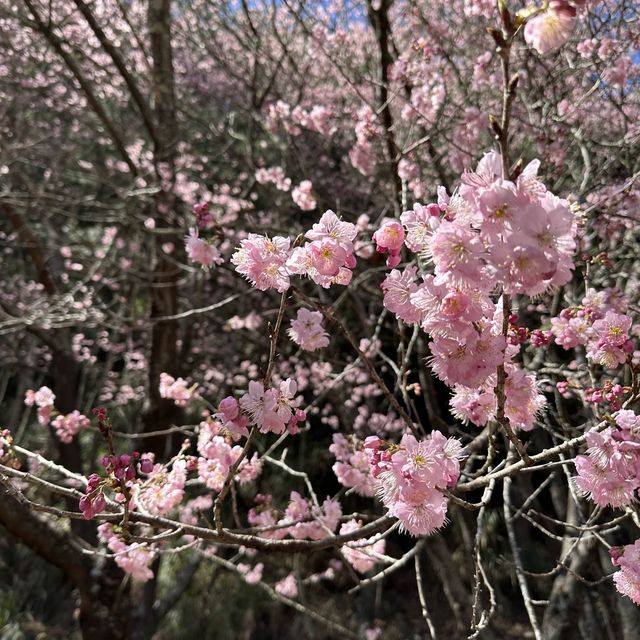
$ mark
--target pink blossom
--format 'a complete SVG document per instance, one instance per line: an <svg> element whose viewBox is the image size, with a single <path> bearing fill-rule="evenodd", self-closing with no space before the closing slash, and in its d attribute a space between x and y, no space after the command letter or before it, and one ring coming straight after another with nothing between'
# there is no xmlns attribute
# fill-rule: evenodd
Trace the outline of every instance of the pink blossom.
<svg viewBox="0 0 640 640"><path fill-rule="evenodd" d="M248 437L249 433L247 428L249 421L247 417L240 414L238 401L234 397L230 396L224 398L220 403L215 417L221 421L223 425L232 435L236 440L241 436Z"/></svg>
<svg viewBox="0 0 640 640"><path fill-rule="evenodd" d="M322 325L322 313L302 308L298 310L296 318L292 320L288 333L293 341L306 351L312 351L329 346L329 337Z"/></svg>
<svg viewBox="0 0 640 640"><path fill-rule="evenodd" d="M289 528L288 532L293 538L319 540L330 536L336 529L342 514L342 510L339 503L327 498L319 508L313 507L299 492L291 491L290 502L286 510L282 523L293 522L303 520L303 522L298 522Z"/></svg>
<svg viewBox="0 0 640 640"><path fill-rule="evenodd" d="M622 314L618 314L613 311L607 311L605 317L593 323L587 351L588 358L597 362L607 368L613 368L625 362L628 354L633 348L629 338L629 330L631 326L631 318Z"/></svg>
<svg viewBox="0 0 640 640"><path fill-rule="evenodd" d="M262 462L259 460L257 452L249 459L245 458L240 464L235 478L238 483L243 484L254 481L258 478L262 471Z"/></svg>
<svg viewBox="0 0 640 640"><path fill-rule="evenodd" d="M492 390L487 390L483 387L477 388L471 388L460 385L455 385L454 390L454 394L450 401L453 415L464 423L470 422L478 426L483 426L493 419L495 410L495 395Z"/></svg>
<svg viewBox="0 0 640 640"><path fill-rule="evenodd" d="M256 181L260 184L264 184L273 183L276 187L278 189L282 191L289 191L291 187L291 180L285 176L284 170L280 167L273 167L269 168L259 168L255 174Z"/></svg>
<svg viewBox="0 0 640 640"><path fill-rule="evenodd" d="M577 472L576 485L599 506L626 507L637 499L636 493L640 485L640 434L635 426L636 421L626 411L617 414L617 418L623 426L621 430L609 427L602 431L592 430L586 434L589 447L585 455L576 456L575 464ZM628 430L625 425L634 425Z"/></svg>
<svg viewBox="0 0 640 640"><path fill-rule="evenodd" d="M406 234L406 246L412 251L417 253L428 250L428 243L431 235L439 223L439 218L442 213L438 205L430 205L424 206L419 204L415 204L412 211L406 211L401 214L400 218L407 231Z"/></svg>
<svg viewBox="0 0 640 640"><path fill-rule="evenodd" d="M288 598L294 599L298 596L298 591L297 582L295 576L291 573L276 583L274 588L277 593Z"/></svg>
<svg viewBox="0 0 640 640"><path fill-rule="evenodd" d="M575 8L563 0L552 0L549 4L549 8L534 16L527 21L524 31L525 41L530 45L542 56L565 43L570 37L575 25Z"/></svg>
<svg viewBox="0 0 640 640"><path fill-rule="evenodd" d="M378 250L397 251L403 246L405 238L405 232L400 222L393 220L385 222L373 235L373 239L377 246Z"/></svg>
<svg viewBox="0 0 640 640"><path fill-rule="evenodd" d="M263 563L259 563L252 567L246 564L241 563L237 565L237 567L240 573L244 576L244 580L251 585L259 583L262 579L262 575L264 567Z"/></svg>
<svg viewBox="0 0 640 640"><path fill-rule="evenodd" d="M358 572L364 574L374 567L378 560L377 555L384 554L385 548L385 540L381 539L377 540L369 538L355 542L349 542L342 546L341 551L343 556L354 568ZM362 523L353 519L342 524L339 531L340 535L351 533L358 530L362 527Z"/></svg>
<svg viewBox="0 0 640 640"><path fill-rule="evenodd" d="M289 273L309 276L316 283L326 288L333 284L348 285L352 276L351 270L357 265L353 252L354 248L353 241L357 233L356 225L342 221L331 211L327 211L315 225L304 236L312 242L294 249L286 264Z"/></svg>
<svg viewBox="0 0 640 640"><path fill-rule="evenodd" d="M309 245L308 250L311 257L311 265L320 275L334 277L337 275L341 267L344 266L347 256L347 252L340 243L332 239L325 238L319 241L313 242Z"/></svg>
<svg viewBox="0 0 640 640"><path fill-rule="evenodd" d="M412 294L416 292L418 288L415 282L415 277L417 271L415 267L407 267L404 271L392 270L386 277L381 286L384 293L383 305L399 318L408 324L412 324L420 321L422 315L420 311L412 302Z"/></svg>
<svg viewBox="0 0 640 640"><path fill-rule="evenodd" d="M392 220L384 223L383 226L374 233L373 238L379 253L389 253L386 263L388 267L392 269L396 267L401 262L400 253L404 242L405 236L404 229L398 221Z"/></svg>
<svg viewBox="0 0 640 640"><path fill-rule="evenodd" d="M494 335L486 327L480 334L474 329L470 329L467 334L452 338L435 335L431 345L431 365L436 375L446 383L450 385L458 384L469 387L477 387L485 381L489 375L495 372L496 368L504 359L505 340L503 336Z"/></svg>
<svg viewBox="0 0 640 640"><path fill-rule="evenodd" d="M432 236L428 250L435 265L435 272L438 281L450 283L454 285L459 284L477 285L483 281L483 266L480 258L482 247L477 233L466 227L445 220L438 227Z"/></svg>
<svg viewBox="0 0 640 640"><path fill-rule="evenodd" d="M348 154L351 164L361 173L366 176L373 174L376 164L376 160L372 145L367 141L355 144L351 149Z"/></svg>
<svg viewBox="0 0 640 640"><path fill-rule="evenodd" d="M315 209L317 204L315 199L313 196L313 187L311 181L307 180L304 180L292 190L292 198L295 204L303 210L308 211Z"/></svg>
<svg viewBox="0 0 640 640"><path fill-rule="evenodd" d="M134 499L138 507L152 515L164 515L180 504L184 496L184 491L187 475L186 462L183 458L173 464L170 472L157 465L144 482L134 485Z"/></svg>
<svg viewBox="0 0 640 640"><path fill-rule="evenodd" d="M290 239L278 236L271 238L254 234L249 234L248 238L241 241L240 246L232 256L231 261L236 267L236 271L244 276L258 289L263 291L272 288L280 292L286 291L290 287L289 274L286 265L290 255Z"/></svg>
<svg viewBox="0 0 640 640"><path fill-rule="evenodd" d="M344 435L336 432L333 436L333 442L328 449L335 456L336 462L332 468L339 482L345 487L352 488L360 495L369 497L375 495L375 481L373 477L368 453L350 443ZM380 438L371 436L365 440L365 447L369 443L370 449L372 445L371 438L375 438L378 443Z"/></svg>
<svg viewBox="0 0 640 640"><path fill-rule="evenodd" d="M33 406L34 404L39 407L53 406L56 396L49 387L44 386L37 390L39 391L28 390L25 394L25 404L28 406Z"/></svg>
<svg viewBox="0 0 640 640"><path fill-rule="evenodd" d="M273 431L276 433L281 433L285 430L287 420L281 420L277 412L278 408L278 392L274 389L269 389L265 391L263 383L255 381L249 381L248 392L240 398L240 406L250 417L251 422L257 425L261 432Z"/></svg>
<svg viewBox="0 0 640 640"><path fill-rule="evenodd" d="M75 409L73 412L65 416L59 415L51 423L52 427L56 430L56 434L59 440L64 443L70 443L82 428L86 428L90 426L90 420Z"/></svg>
<svg viewBox="0 0 640 640"><path fill-rule="evenodd" d="M505 392L506 399L505 406L505 414L509 420L512 427L528 431L533 429L536 419L546 404L546 398L537 391L535 373L529 373L513 365L508 365Z"/></svg>
<svg viewBox="0 0 640 640"><path fill-rule="evenodd" d="M195 395L197 386L187 387L188 382L181 378L176 379L164 372L160 374L160 380L159 391L162 398L172 399L177 406L186 406L187 402Z"/></svg>
<svg viewBox="0 0 640 640"><path fill-rule="evenodd" d="M150 567L156 556L155 550L146 543L134 543L129 545L124 542L114 533L112 524L104 523L98 526L99 537L104 542L115 555L115 561L118 566L135 580L145 582L153 578L153 573Z"/></svg>
<svg viewBox="0 0 640 640"><path fill-rule="evenodd" d="M30 406L36 405L38 407L37 414L38 422L43 426L47 426L51 419L54 409L55 395L49 387L44 386L36 391L30 389L25 392L25 405Z"/></svg>
<svg viewBox="0 0 640 640"><path fill-rule="evenodd" d="M337 241L347 252L351 252L353 248L353 241L357 234L357 230L354 224L342 221L333 211L329 210L322 215L319 222L313 225L311 230L306 232L305 237L312 241L317 241L327 239Z"/></svg>
<svg viewBox="0 0 640 640"><path fill-rule="evenodd" d="M640 605L640 539L631 544L625 546L620 549L611 548L612 563L616 566L620 567L621 570L614 574L613 579L615 585L618 592L630 598L636 605Z"/></svg>
<svg viewBox="0 0 640 640"><path fill-rule="evenodd" d="M186 237L186 249L189 259L200 264L204 267L209 267L213 264L221 264L223 260L219 253L218 249L205 240L199 237L197 227L190 229L190 235Z"/></svg>
<svg viewBox="0 0 640 640"><path fill-rule="evenodd" d="M461 444L454 439L447 439L440 433L435 431L422 441L417 441L415 437L409 434L404 435L400 444L385 463L378 442L371 442L373 454L370 461L379 467L378 479L380 483L378 492L390 515L399 519L402 529L413 535L427 535L444 525L446 516L447 501L441 490L456 483L459 475L459 460L461 456Z"/></svg>

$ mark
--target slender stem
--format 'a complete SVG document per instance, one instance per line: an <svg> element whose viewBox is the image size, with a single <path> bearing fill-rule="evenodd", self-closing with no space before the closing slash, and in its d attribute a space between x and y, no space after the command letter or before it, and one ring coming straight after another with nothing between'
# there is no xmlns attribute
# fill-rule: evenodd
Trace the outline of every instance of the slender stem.
<svg viewBox="0 0 640 640"><path fill-rule="evenodd" d="M430 636L432 640L437 640L437 637L435 629L427 607L426 596L424 592L420 563L420 555L416 553L414 560L416 578L416 582L422 614L429 630Z"/></svg>
<svg viewBox="0 0 640 640"><path fill-rule="evenodd" d="M517 82L517 76L510 78L510 66L511 46L515 32L507 9L499 1L498 6L502 21L502 41L499 51L501 62L503 87L502 100L502 111L497 136L502 159L503 176L507 181L510 177L509 129L511 113ZM504 361L497 367L497 382L495 390L497 408L496 413L496 420L526 465L531 465L531 460L523 444L515 434L505 413L505 388L507 376ZM509 295L503 292L502 301L502 334L505 339L505 354L511 308L511 299Z"/></svg>
<svg viewBox="0 0 640 640"><path fill-rule="evenodd" d="M503 483L503 509L508 538L513 557L518 582L525 606L536 640L542 640L542 635L531 598L526 578L524 574L521 558L512 517L510 492L512 479L506 476Z"/></svg>
<svg viewBox="0 0 640 640"><path fill-rule="evenodd" d="M220 492L214 504L214 520L217 532L222 533L223 527L221 513L224 501L229 492L232 483L239 467L246 457L257 435L257 427L254 426L251 431L239 456L231 467ZM286 306L287 293L285 290L282 294L276 322L270 336L270 350L267 368L263 381L265 388L269 383L275 363L277 346L279 335Z"/></svg>

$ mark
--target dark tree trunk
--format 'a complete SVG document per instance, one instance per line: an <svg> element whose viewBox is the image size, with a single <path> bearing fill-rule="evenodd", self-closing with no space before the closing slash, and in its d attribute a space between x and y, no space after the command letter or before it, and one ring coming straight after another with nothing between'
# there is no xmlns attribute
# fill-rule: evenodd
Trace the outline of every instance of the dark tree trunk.
<svg viewBox="0 0 640 640"><path fill-rule="evenodd" d="M171 0L149 0L147 18L152 60L152 97L157 135L154 152L155 168L161 187L155 201L155 217L163 225L177 227L177 210L179 203L172 190L175 178L175 159L178 136L174 74L171 43ZM180 420L181 412L173 402L161 398L159 391L160 374L164 372L174 375L179 374L178 331L178 321L174 319L159 319L174 316L178 313L178 282L179 272L159 246L155 252L156 262L153 269L151 293L151 345L149 357L148 386L148 405L143 416L144 432L163 430ZM162 437L148 439L145 444L158 455L164 454L169 439ZM177 244L177 236L163 238L162 242L172 240Z"/></svg>
<svg viewBox="0 0 640 640"><path fill-rule="evenodd" d="M367 0L367 8L369 21L375 32L378 42L380 70L380 81L378 91L378 104L385 133L384 137L390 170L390 175L394 198L394 205L398 213L401 203L402 186L398 171L398 153L393 128L394 123L390 108L388 90L389 82L388 71L393 62L391 51L391 29L388 12L393 0L381 0L379 9L374 8L374 4L371 0Z"/></svg>

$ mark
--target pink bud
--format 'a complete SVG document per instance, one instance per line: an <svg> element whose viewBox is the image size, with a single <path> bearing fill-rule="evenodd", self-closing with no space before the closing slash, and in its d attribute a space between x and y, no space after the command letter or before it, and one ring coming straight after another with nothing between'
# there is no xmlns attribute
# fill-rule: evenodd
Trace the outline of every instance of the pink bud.
<svg viewBox="0 0 640 640"><path fill-rule="evenodd" d="M103 511L106 505L106 500L103 493L98 493L96 497L92 500L92 510L96 513Z"/></svg>
<svg viewBox="0 0 640 640"><path fill-rule="evenodd" d="M376 452L380 448L382 444L382 440L376 436L369 436L365 438L363 447L366 449L370 449Z"/></svg>
<svg viewBox="0 0 640 640"><path fill-rule="evenodd" d="M154 465L152 461L148 458L143 457L140 462L140 471L143 473L147 474L152 472L154 467Z"/></svg>
<svg viewBox="0 0 640 640"><path fill-rule="evenodd" d="M299 433L299 430L298 423L295 418L296 417L292 417L289 421L287 425L288 430L291 435L295 435Z"/></svg>
<svg viewBox="0 0 640 640"><path fill-rule="evenodd" d="M218 409L220 413L224 415L227 420L234 420L238 417L239 411L238 403L236 399L232 396L228 396L221 400Z"/></svg>
<svg viewBox="0 0 640 640"><path fill-rule="evenodd" d="M387 257L386 263L387 267L391 269L397 267L401 260L400 256L399 254L393 255L395 254L392 254Z"/></svg>
<svg viewBox="0 0 640 640"><path fill-rule="evenodd" d="M354 255L349 253L345 259L344 266L350 269L351 269L355 268L356 264L356 259Z"/></svg>

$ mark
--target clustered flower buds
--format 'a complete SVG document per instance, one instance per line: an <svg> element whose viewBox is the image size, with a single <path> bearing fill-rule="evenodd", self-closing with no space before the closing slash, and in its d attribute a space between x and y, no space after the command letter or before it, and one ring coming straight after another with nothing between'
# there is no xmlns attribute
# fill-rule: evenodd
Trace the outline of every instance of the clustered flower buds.
<svg viewBox="0 0 640 640"><path fill-rule="evenodd" d="M193 205L193 212L196 217L196 224L199 229L205 229L209 227L213 224L215 220L212 214L209 209L209 202L200 202Z"/></svg>
<svg viewBox="0 0 640 640"><path fill-rule="evenodd" d="M103 492L105 481L100 478L96 473L89 476L85 495L79 500L79 507L84 518L88 520L93 518L98 513L104 510L106 506L106 500Z"/></svg>
<svg viewBox="0 0 640 640"><path fill-rule="evenodd" d="M611 410L616 411L620 409L624 395L631 390L619 384L613 384L610 380L606 380L603 384L602 388L588 388L584 390L584 401L592 404L609 403Z"/></svg>

